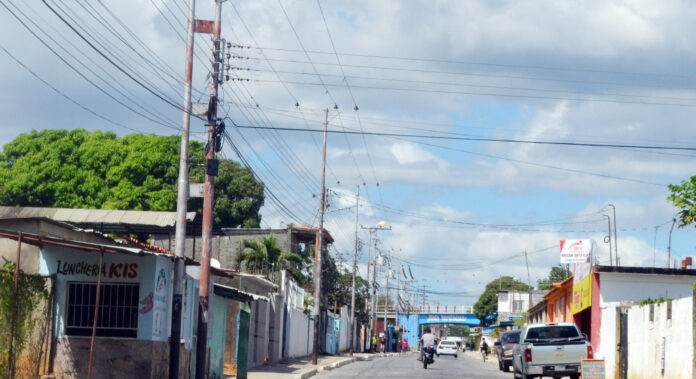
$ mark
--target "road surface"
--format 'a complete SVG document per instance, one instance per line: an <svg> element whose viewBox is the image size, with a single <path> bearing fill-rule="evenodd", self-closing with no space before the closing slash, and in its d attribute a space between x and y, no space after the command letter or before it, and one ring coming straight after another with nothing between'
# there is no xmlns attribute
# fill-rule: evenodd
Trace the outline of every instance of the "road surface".
<svg viewBox="0 0 696 379"><path fill-rule="evenodd" d="M421 362L416 360L417 356L415 353L398 357L376 358L369 361L358 361L334 370L320 373L315 377L320 378L398 378L422 378L426 379L443 378L472 378L477 379L500 378L513 379L513 373L504 373L498 370L498 366L490 363L485 364L480 360L466 358L461 355L457 358L446 356L435 358L435 363L424 370Z"/></svg>

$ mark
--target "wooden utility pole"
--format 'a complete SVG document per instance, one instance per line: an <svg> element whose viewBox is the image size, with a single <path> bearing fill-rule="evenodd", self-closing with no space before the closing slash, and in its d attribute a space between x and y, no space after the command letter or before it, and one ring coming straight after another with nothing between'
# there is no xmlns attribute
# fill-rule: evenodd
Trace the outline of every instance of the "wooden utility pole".
<svg viewBox="0 0 696 379"><path fill-rule="evenodd" d="M358 233L359 211L359 197L360 193L358 184L356 192L356 213L355 236L355 244L353 265L352 272L353 272L352 277L351 302L350 332L350 355L353 356L354 352L355 323L355 295L357 262L358 248L359 241L358 240Z"/></svg>
<svg viewBox="0 0 696 379"><path fill-rule="evenodd" d="M210 265L212 242L214 191L214 180L218 170L218 162L215 157L216 149L219 144L219 132L217 128L217 111L219 76L220 78L221 18L222 0L216 0L215 20L212 26L213 42L212 60L213 64L211 76L212 81L207 118L208 122L208 134L206 156L206 172L204 190L204 198L202 224L201 253L200 264L201 270L199 286L199 300L196 357L196 379L203 379L207 377L207 341L209 316L208 312L210 277Z"/></svg>
<svg viewBox="0 0 696 379"><path fill-rule="evenodd" d="M314 294L315 300L314 317L314 338L312 360L312 364L316 365L318 362L318 352L321 311L321 291L322 277L321 273L322 267L322 253L323 231L323 226L325 203L325 178L326 156L327 135L328 121L328 109L325 109L325 116L322 154L322 164L321 187L320 203L319 228L316 239L315 260L315 273L314 277L315 283L315 289Z"/></svg>
<svg viewBox="0 0 696 379"><path fill-rule="evenodd" d="M181 136L179 168L176 227L175 234L175 256L173 282L173 298L171 324L169 375L169 379L178 379L180 355L182 301L184 290L184 265L186 230L186 222L187 204L189 193L189 181L188 172L190 116L192 111L191 98L192 79L195 24L195 0L189 0L189 16L187 25L186 56L184 95Z"/></svg>

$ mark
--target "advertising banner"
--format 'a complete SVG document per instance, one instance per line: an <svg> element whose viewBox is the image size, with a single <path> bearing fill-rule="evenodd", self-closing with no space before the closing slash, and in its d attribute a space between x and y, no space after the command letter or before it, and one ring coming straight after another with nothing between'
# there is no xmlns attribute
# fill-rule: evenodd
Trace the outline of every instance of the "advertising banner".
<svg viewBox="0 0 696 379"><path fill-rule="evenodd" d="M590 307L592 303L592 276L588 275L578 283L573 285L573 294L572 296L573 300L571 309L573 314L576 314Z"/></svg>
<svg viewBox="0 0 696 379"><path fill-rule="evenodd" d="M583 263L588 261L591 254L593 245L591 239L578 239L574 240L560 240L560 263L564 264Z"/></svg>

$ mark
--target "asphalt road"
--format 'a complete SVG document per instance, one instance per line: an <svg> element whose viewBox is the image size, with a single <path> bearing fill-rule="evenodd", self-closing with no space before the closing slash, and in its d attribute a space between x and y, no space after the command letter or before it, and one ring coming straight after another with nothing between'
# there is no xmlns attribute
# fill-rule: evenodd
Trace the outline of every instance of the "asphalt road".
<svg viewBox="0 0 696 379"><path fill-rule="evenodd" d="M376 358L369 361L359 361L331 371L319 373L317 378L420 378L428 379L441 378L475 378L479 379L498 378L512 379L514 374L499 372L497 364L485 364L480 360L466 358L461 355L457 358L446 356L435 358L435 363L424 370L421 362L416 360L417 354L410 354L398 357Z"/></svg>

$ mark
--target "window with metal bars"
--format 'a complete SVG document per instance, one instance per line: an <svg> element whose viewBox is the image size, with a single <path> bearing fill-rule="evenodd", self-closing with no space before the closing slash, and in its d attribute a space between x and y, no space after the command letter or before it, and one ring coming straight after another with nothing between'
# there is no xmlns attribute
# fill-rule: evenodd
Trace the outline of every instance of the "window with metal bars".
<svg viewBox="0 0 696 379"><path fill-rule="evenodd" d="M96 335L106 337L124 337L137 338L138 316L139 283L101 283L99 311L97 321ZM93 282L67 282L67 300L65 330L65 335L82 336L91 336L94 318L97 284Z"/></svg>

